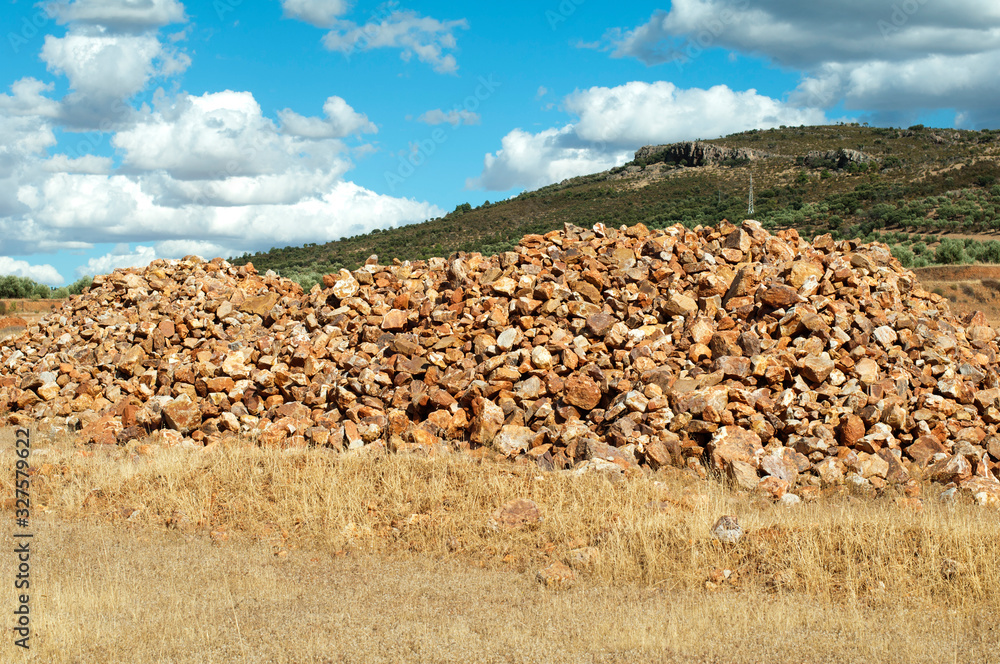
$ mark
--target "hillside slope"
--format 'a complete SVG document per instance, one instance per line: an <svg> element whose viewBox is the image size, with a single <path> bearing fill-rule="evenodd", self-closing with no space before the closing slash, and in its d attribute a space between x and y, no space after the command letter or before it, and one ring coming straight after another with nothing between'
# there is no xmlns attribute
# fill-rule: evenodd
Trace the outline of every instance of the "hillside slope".
<svg viewBox="0 0 1000 664"><path fill-rule="evenodd" d="M633 162L609 171L575 178L503 201L473 208L466 203L442 218L319 245L279 248L233 259L236 264L251 262L260 270L273 269L308 286L341 267L354 269L375 253L383 262L444 256L456 251L480 251L487 255L511 249L523 235L561 229L565 221L586 227L600 222L612 227L641 223L656 229L679 223L692 227L746 217L750 175L755 179L755 216L767 228L796 228L806 236L831 231L835 237L867 237L881 229L923 233L985 233L1000 229L997 213L1000 186L996 186L1000 131L980 132L913 127L907 130L840 125L749 131L710 141L640 148ZM924 262L956 262L981 256L954 250L956 260L941 261L930 255ZM924 250L918 247L901 252L904 264L917 259ZM914 244L933 238L907 238ZM994 261L1000 260L1000 243Z"/></svg>

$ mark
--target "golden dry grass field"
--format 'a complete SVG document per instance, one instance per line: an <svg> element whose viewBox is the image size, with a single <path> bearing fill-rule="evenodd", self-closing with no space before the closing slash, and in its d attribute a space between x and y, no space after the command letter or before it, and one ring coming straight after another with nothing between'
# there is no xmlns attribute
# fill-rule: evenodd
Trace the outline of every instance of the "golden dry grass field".
<svg viewBox="0 0 1000 664"><path fill-rule="evenodd" d="M63 435L33 432L32 650L15 648L8 628L0 649L2 662L1000 662L1000 512L970 504L942 502L935 487L925 486L921 511L892 494L872 498L838 490L791 508L678 474L637 475L614 483L602 475L543 474L528 467L458 457L336 456L321 451L287 452L238 447L213 449L74 448ZM6 523L13 524L13 433L6 429L0 439L0 498ZM497 527L490 519L501 505L519 497L537 502L543 519L513 528ZM720 514L737 514L747 534L733 546L720 545L708 536L713 522ZM14 560L8 536L0 562L7 625L12 625ZM535 574L557 560L571 565L576 577L564 586L545 587Z"/></svg>

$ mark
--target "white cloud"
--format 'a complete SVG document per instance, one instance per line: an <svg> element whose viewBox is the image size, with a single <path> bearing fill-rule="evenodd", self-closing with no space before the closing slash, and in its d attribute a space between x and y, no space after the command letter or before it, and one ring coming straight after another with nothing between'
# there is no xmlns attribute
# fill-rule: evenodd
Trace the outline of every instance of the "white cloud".
<svg viewBox="0 0 1000 664"><path fill-rule="evenodd" d="M190 64L190 57L172 47L165 46L152 34L134 35L86 34L72 30L63 38L47 35L40 56L51 72L65 75L73 92L64 99L62 116L65 121L78 126L109 129L108 123L119 124L129 119L133 112L123 103L141 90L154 78L173 76L183 72Z"/></svg>
<svg viewBox="0 0 1000 664"><path fill-rule="evenodd" d="M158 258L156 251L153 247L138 245L133 252L126 242L117 246L109 253L99 257L89 259L86 265L76 268L76 276L106 274L120 268L145 267L153 260Z"/></svg>
<svg viewBox="0 0 1000 664"><path fill-rule="evenodd" d="M485 155L483 172L479 177L467 180L467 188L503 191L517 187L532 189L580 175L605 170L628 160L631 156L628 151L609 151L607 146L583 141L577 136L574 125L568 125L560 129L551 128L535 134L516 129L503 136L501 148L497 153Z"/></svg>
<svg viewBox="0 0 1000 664"><path fill-rule="evenodd" d="M780 125L819 124L826 121L824 113L816 109L797 108L750 90L739 92L722 85L706 89L680 89L671 83L661 81L656 83L632 82L612 88L596 87L572 93L564 99L564 108L579 119L561 128L551 128L535 134L516 129L505 136L498 152L486 155L482 175L467 182L468 187L502 191L517 187L534 188L572 177L607 169L630 160L634 151L644 145L713 137L753 128L775 127Z"/></svg>
<svg viewBox="0 0 1000 664"><path fill-rule="evenodd" d="M133 124L112 134L111 143L121 154L122 166L117 169L108 157L47 154L56 141L50 124L37 116L17 116L0 109L0 254L19 255L112 243L133 243L82 266L80 273L92 273L189 253L214 257L308 242L323 242L383 228L421 221L444 214L442 209L424 202L381 195L342 179L351 165L349 148L341 140L287 135L265 116L251 93L227 91L219 93L158 99L154 108L137 113ZM327 121L333 132L376 129L337 96L326 103ZM0 98L0 105L21 109L16 93Z"/></svg>
<svg viewBox="0 0 1000 664"><path fill-rule="evenodd" d="M263 116L260 106L250 92L223 91L199 96L181 95L175 100L161 102L153 113L131 127L118 132L111 143L124 153L124 165L139 171L164 171L174 178L182 180L222 180L228 177L242 177L283 173L296 168L332 170L342 174L349 166L339 155L346 149L339 140L312 140L282 134L271 120Z"/></svg>
<svg viewBox="0 0 1000 664"><path fill-rule="evenodd" d="M413 11L399 10L360 26L350 21L338 21L332 30L324 36L323 43L328 49L350 55L356 51L367 51L380 48L401 49L401 59L408 61L415 55L422 62L429 64L437 73L456 73L458 66L454 55L444 52L458 47L454 31L468 28L467 20L440 21L430 17L423 17Z"/></svg>
<svg viewBox="0 0 1000 664"><path fill-rule="evenodd" d="M595 87L568 95L564 101L566 110L578 116L576 132L582 139L633 148L650 143L666 143L700 137L713 137L751 128L764 128L782 125L818 124L827 120L821 110L795 107L758 93L752 89L740 92L721 84L708 89L693 88L681 89L669 82L660 81L652 83L631 82L613 88Z"/></svg>
<svg viewBox="0 0 1000 664"><path fill-rule="evenodd" d="M434 109L425 112L417 118L417 121L425 123L429 125L437 125L447 123L454 127L461 125L478 125L481 121L481 116L477 113L462 109L463 110L456 109L446 112L440 109Z"/></svg>
<svg viewBox="0 0 1000 664"><path fill-rule="evenodd" d="M177 0L76 0L72 2L63 1L46 3L46 10L61 23L75 23L88 25L103 26L117 30L133 32L143 31L174 23L186 22L183 5Z"/></svg>
<svg viewBox="0 0 1000 664"><path fill-rule="evenodd" d="M6 256L0 256L0 275L10 275L29 278L37 282L52 285L60 285L66 281L53 266L47 264L39 265L32 265L25 261L21 260L16 260Z"/></svg>
<svg viewBox="0 0 1000 664"><path fill-rule="evenodd" d="M59 103L45 96L41 92L51 91L55 86L51 83L46 84L29 76L16 81L11 85L12 95L0 94L0 112L12 116L36 116L48 118L56 118L59 114Z"/></svg>
<svg viewBox="0 0 1000 664"><path fill-rule="evenodd" d="M871 109L888 114L915 113L923 109L957 109L965 116L1000 122L1000 83L995 75L1000 58L1000 5L979 0L957 0L945 3L922 0L868 0L834 0L822 3L803 3L798 0L674 0L669 11L657 10L646 23L629 30L611 30L605 37L614 57L634 57L649 65L671 62L683 67L695 61L707 49L717 48L767 58L779 66L801 70L805 73L792 102L829 108L844 103L850 109Z"/></svg>
<svg viewBox="0 0 1000 664"><path fill-rule="evenodd" d="M317 27L326 28L332 27L338 17L344 14L348 9L348 3L344 0L282 0L282 6L286 16L300 19Z"/></svg>
<svg viewBox="0 0 1000 664"><path fill-rule="evenodd" d="M365 115L357 112L340 96L330 96L323 105L326 118L306 117L288 109L277 112L282 126L282 132L289 135L312 139L339 138L366 133L377 133L378 129Z"/></svg>
<svg viewBox="0 0 1000 664"><path fill-rule="evenodd" d="M70 173L102 175L110 173L113 163L110 158L87 155L76 158L71 158L63 154L58 154L42 162L42 170L53 173Z"/></svg>

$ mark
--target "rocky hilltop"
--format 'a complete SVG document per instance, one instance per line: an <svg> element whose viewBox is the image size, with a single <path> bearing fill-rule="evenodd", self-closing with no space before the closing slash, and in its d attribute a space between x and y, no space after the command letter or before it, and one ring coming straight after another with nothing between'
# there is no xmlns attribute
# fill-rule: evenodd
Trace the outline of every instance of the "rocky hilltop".
<svg viewBox="0 0 1000 664"><path fill-rule="evenodd" d="M779 497L794 487L848 483L874 489L922 478L960 485L984 502L997 502L1000 410L996 334L981 314L958 320L881 246L833 241L828 235L807 243L792 230L771 235L754 221L708 228L578 228L524 237L515 250L491 257L474 254L381 266L374 256L359 270L330 275L308 293L286 279L216 260L156 261L145 269L120 270L96 279L92 288L17 337L0 342L0 412L9 424L47 420L70 427L81 445L129 443L207 445L241 441L276 447L318 446L364 452L439 454L450 451L502 455L547 468L623 470L677 465L701 474L724 473L740 484Z"/></svg>
<svg viewBox="0 0 1000 664"><path fill-rule="evenodd" d="M681 165L691 167L744 163L760 159L777 158L792 160L793 157L745 147L734 148L698 141L692 142L688 141L667 145L645 146L636 151L634 157L634 162L664 163L671 165ZM828 167L838 169L846 168L851 164L869 164L878 160L863 152L851 149L841 148L836 150L818 151L810 151L800 158L801 163L808 168Z"/></svg>
<svg viewBox="0 0 1000 664"><path fill-rule="evenodd" d="M634 161L660 161L670 164L675 164L695 167L713 164L717 165L732 161L743 162L775 156L765 151L742 147L738 148L732 148L699 141L689 141L665 145L645 146L636 151L634 157Z"/></svg>

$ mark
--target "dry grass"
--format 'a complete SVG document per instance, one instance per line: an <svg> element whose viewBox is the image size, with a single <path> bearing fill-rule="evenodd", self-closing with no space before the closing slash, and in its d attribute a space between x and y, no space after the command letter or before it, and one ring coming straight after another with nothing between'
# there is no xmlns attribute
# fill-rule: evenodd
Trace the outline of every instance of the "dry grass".
<svg viewBox="0 0 1000 664"><path fill-rule="evenodd" d="M39 527L37 633L35 661L296 662L353 661L999 661L997 618L1000 614L1000 518L996 511L926 498L922 512L898 507L891 496L872 500L840 493L790 509L679 475L639 476L614 484L602 476L573 477L457 458L359 457L239 448L198 451L170 449L143 456L132 449L97 450L87 457L60 440L34 435L35 513L46 517ZM538 569L587 545L597 550L571 590L543 591L533 576ZM514 530L494 530L488 520L498 505L523 496L539 503L543 521ZM726 548L708 539L709 528L719 514L737 514L748 533L740 543ZM704 583L714 569L733 570L730 580L711 593ZM3 440L2 467L12 468L11 444ZM0 498L10 498L12 477L1 476ZM0 660L12 662L10 642L0 645ZM1 562L9 579L10 555Z"/></svg>

